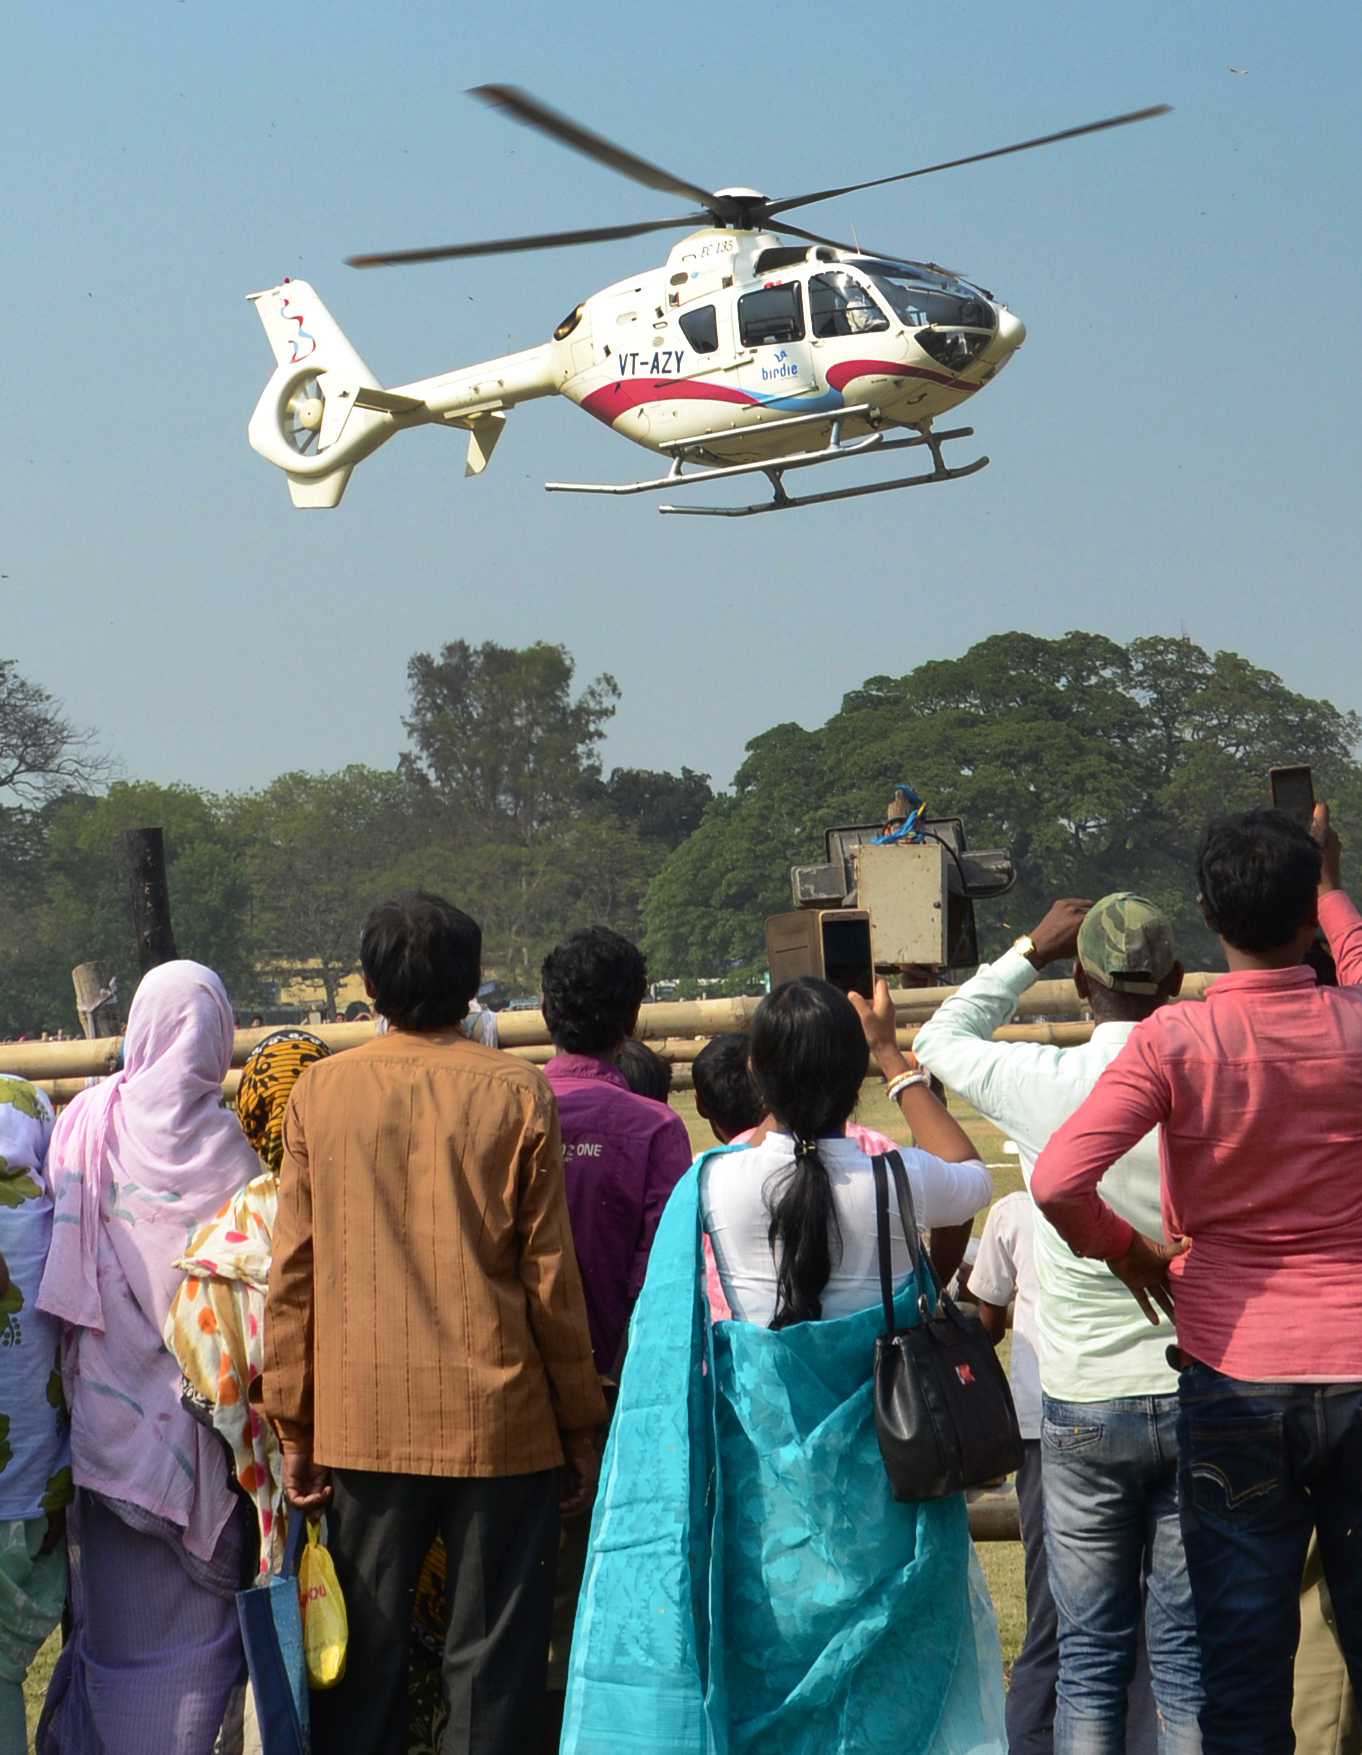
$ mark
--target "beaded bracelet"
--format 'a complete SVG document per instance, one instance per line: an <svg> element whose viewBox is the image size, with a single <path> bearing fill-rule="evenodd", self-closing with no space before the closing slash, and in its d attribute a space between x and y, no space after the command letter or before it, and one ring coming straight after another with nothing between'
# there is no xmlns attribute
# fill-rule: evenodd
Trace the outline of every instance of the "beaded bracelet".
<svg viewBox="0 0 1362 1755"><path fill-rule="evenodd" d="M930 1076L927 1072L919 1070L911 1070L897 1076L887 1084L885 1095L891 1101L896 1101L903 1091L915 1085L930 1085Z"/></svg>

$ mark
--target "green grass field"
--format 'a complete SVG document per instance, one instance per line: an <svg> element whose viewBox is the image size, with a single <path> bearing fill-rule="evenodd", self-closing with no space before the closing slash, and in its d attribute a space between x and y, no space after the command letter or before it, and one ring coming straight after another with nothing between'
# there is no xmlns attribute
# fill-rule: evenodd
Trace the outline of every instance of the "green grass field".
<svg viewBox="0 0 1362 1755"><path fill-rule="evenodd" d="M978 1550L998 1616L1005 1665L1008 1671L1020 1647L1025 1627L1021 1546L1016 1543L985 1543ZM951 1098L950 1107L970 1135L993 1176L996 1198L1023 1185L1017 1161L1002 1154L1003 1137L997 1128L981 1120L975 1112ZM865 1126L873 1127L904 1144L911 1144L911 1135L897 1107L886 1102L881 1085L866 1085L856 1119ZM25 1688L31 1739L60 1645L59 1631L47 1641L32 1666ZM699 1151L714 1143L708 1124L699 1118L691 1092L678 1092L671 1104L686 1124L694 1150ZM976 1235L981 1231L984 1217L981 1212L975 1226Z"/></svg>

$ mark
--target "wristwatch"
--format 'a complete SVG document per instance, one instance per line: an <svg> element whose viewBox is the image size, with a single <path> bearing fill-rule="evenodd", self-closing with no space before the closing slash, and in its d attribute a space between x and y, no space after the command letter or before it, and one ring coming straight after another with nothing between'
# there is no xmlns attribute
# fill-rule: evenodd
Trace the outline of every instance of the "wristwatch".
<svg viewBox="0 0 1362 1755"><path fill-rule="evenodd" d="M1022 956L1030 959L1035 947L1032 937L1024 934L1016 939L1011 947L1013 951Z"/></svg>

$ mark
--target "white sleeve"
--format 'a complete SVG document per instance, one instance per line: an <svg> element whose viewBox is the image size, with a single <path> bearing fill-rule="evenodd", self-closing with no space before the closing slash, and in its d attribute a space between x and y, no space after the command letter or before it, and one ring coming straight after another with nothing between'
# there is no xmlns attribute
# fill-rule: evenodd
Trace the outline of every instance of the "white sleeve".
<svg viewBox="0 0 1362 1755"><path fill-rule="evenodd" d="M976 1258L969 1271L969 1290L975 1298L992 1305L1006 1307L1015 1296L1017 1289L1017 1273L1012 1242L1006 1222L1009 1216L1005 1202L998 1202L990 1211L985 1223Z"/></svg>
<svg viewBox="0 0 1362 1755"><path fill-rule="evenodd" d="M990 1173L981 1161L947 1162L919 1149L906 1149L902 1154L908 1174L919 1226L924 1229L961 1224L989 1205L995 1193Z"/></svg>

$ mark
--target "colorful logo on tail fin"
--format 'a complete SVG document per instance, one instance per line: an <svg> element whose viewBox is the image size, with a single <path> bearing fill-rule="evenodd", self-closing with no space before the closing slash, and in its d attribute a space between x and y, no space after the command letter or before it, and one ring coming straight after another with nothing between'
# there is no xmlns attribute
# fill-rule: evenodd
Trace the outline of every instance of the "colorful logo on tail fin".
<svg viewBox="0 0 1362 1755"><path fill-rule="evenodd" d="M293 364L305 359L316 351L316 341L303 327L303 318L301 314L290 314L289 308L292 301L286 297L280 307L280 316L286 322L296 323L298 327L298 335L290 338L293 351L289 363Z"/></svg>

